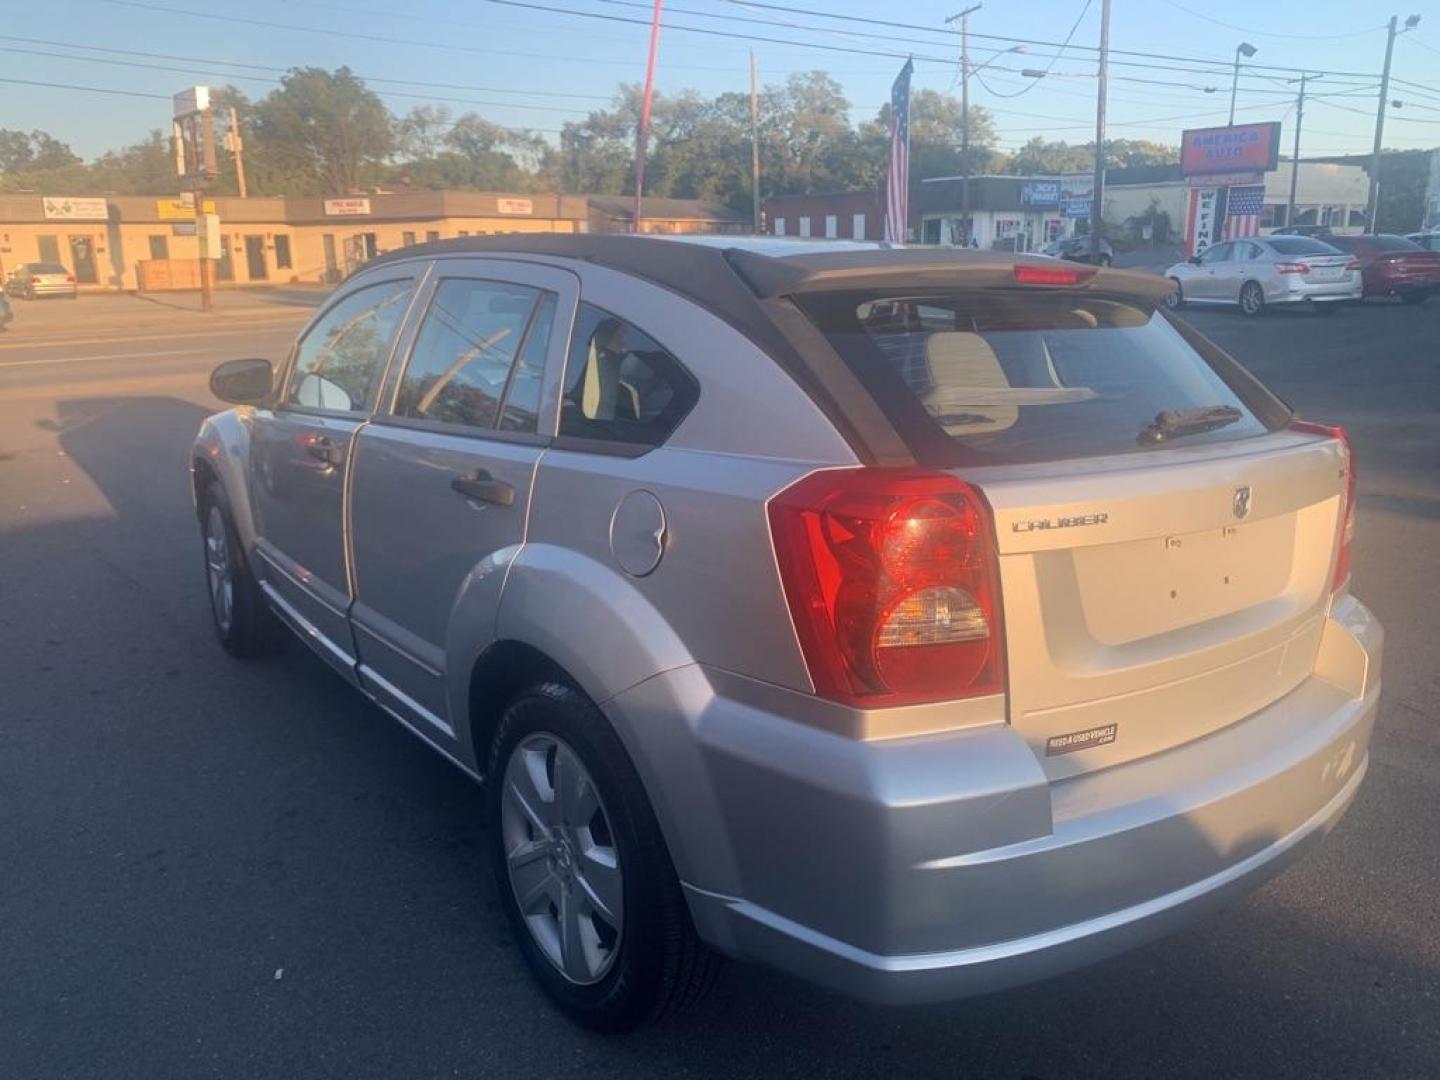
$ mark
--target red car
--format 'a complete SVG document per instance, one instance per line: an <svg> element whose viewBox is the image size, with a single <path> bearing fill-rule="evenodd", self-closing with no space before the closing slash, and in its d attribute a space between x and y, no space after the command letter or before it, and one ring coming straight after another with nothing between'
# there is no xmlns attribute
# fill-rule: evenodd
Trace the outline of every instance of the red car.
<svg viewBox="0 0 1440 1080"><path fill-rule="evenodd" d="M1427 250L1409 239L1395 234L1364 234L1360 235L1333 235L1325 237L1325 242L1356 257L1361 264L1364 296L1393 295L1408 303L1422 303L1432 292L1440 292L1440 252Z"/></svg>

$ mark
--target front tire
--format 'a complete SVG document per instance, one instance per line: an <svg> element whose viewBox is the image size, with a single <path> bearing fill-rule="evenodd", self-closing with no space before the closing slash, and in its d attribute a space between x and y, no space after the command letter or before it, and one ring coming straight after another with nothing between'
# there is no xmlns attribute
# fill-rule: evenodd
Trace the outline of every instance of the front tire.
<svg viewBox="0 0 1440 1080"><path fill-rule="evenodd" d="M546 682L521 693L506 708L492 745L487 773L495 875L500 898L532 973L562 1010L582 1025L603 1032L620 1032L660 1019L699 1000L713 982L721 961L697 937L655 815L627 753L603 714L579 691L562 682Z"/></svg>
<svg viewBox="0 0 1440 1080"><path fill-rule="evenodd" d="M249 566L235 526L227 495L220 483L213 481L202 490L198 503L206 579L214 628L223 648L233 656L244 658L264 655L278 651L285 642L284 629L268 606Z"/></svg>
<svg viewBox="0 0 1440 1080"><path fill-rule="evenodd" d="M1239 303L1242 313L1249 317L1259 316L1265 312L1265 300L1262 287L1255 281L1245 282L1242 287L1239 296Z"/></svg>

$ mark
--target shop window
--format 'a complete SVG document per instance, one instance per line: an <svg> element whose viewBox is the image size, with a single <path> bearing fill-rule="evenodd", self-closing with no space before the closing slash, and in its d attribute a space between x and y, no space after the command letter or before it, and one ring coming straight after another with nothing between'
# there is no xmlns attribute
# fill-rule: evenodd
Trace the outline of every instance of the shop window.
<svg viewBox="0 0 1440 1080"><path fill-rule="evenodd" d="M288 235L276 234L274 238L275 264L277 269L292 269L293 267L290 238Z"/></svg>
<svg viewBox="0 0 1440 1080"><path fill-rule="evenodd" d="M168 237L162 234L158 235L153 234L148 236L149 258L153 260L165 260L169 258L168 249Z"/></svg>

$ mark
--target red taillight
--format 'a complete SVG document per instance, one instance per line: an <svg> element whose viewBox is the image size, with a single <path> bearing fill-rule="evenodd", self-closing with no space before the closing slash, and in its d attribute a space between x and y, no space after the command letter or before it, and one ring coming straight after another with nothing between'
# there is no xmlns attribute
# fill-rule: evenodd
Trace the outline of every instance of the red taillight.
<svg viewBox="0 0 1440 1080"><path fill-rule="evenodd" d="M67 283L75 283L75 278L73 274L67 275Z"/></svg>
<svg viewBox="0 0 1440 1080"><path fill-rule="evenodd" d="M990 510L977 490L951 476L914 470L864 468L817 472L801 480L770 501L769 516L779 570L796 630L817 695L848 704L875 707L955 699L1003 692L1004 682L1000 594Z"/></svg>
<svg viewBox="0 0 1440 1080"><path fill-rule="evenodd" d="M1293 420L1290 425L1293 430L1336 439L1341 443L1344 452L1346 483L1344 502L1341 509L1341 523L1334 572L1332 579L1332 591L1338 591L1347 583L1350 573L1352 545L1355 533L1356 486L1356 473L1351 443L1344 427L1328 425L1302 420Z"/></svg>
<svg viewBox="0 0 1440 1080"><path fill-rule="evenodd" d="M1345 265L1345 271L1354 271L1362 269L1362 265L1359 259L1351 258Z"/></svg>
<svg viewBox="0 0 1440 1080"><path fill-rule="evenodd" d="M1088 267L1016 265L1013 272L1015 283L1022 285L1039 285L1074 286L1089 280L1098 270L1094 267Z"/></svg>
<svg viewBox="0 0 1440 1080"><path fill-rule="evenodd" d="M1312 267L1307 263L1302 261L1300 262L1278 262L1274 264L1274 269L1281 274L1308 274Z"/></svg>

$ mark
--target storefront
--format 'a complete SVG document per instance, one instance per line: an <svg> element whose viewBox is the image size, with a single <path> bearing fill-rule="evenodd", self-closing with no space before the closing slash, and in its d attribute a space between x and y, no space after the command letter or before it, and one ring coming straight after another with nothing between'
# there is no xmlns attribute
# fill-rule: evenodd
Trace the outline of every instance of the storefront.
<svg viewBox="0 0 1440 1080"><path fill-rule="evenodd" d="M1041 177L981 176L968 179L949 177L922 181L918 191L919 236L922 242L947 246L967 246L990 250L1037 251L1048 244L1075 235L1077 223L1088 219L1093 178L1078 175Z"/></svg>

